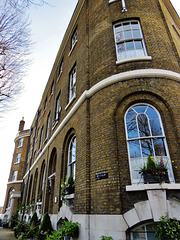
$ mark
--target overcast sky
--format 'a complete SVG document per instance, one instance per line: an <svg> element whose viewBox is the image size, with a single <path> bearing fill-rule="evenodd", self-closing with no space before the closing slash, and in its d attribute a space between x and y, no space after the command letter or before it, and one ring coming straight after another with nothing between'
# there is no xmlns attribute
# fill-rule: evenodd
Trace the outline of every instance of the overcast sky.
<svg viewBox="0 0 180 240"><path fill-rule="evenodd" d="M30 11L30 16L32 20L31 28L32 32L32 41L35 42L32 53L33 62L26 77L24 78L25 90L20 96L15 109L12 111L8 112L4 118L0 120L0 181L1 179L0 188L0 206L3 206L12 158L14 147L14 140L18 131L19 122L24 116L25 120L25 129L31 128L30 127L38 107L46 84L49 76L57 53L62 39L69 22L78 0L51 0L52 7L47 5L40 7L32 7ZM180 14L180 0L171 0L178 13Z"/></svg>

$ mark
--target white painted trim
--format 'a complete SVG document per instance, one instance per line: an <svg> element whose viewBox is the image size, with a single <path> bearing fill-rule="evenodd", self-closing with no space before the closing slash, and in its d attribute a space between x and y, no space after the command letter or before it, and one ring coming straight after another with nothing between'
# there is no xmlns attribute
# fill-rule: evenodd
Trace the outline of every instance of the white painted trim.
<svg viewBox="0 0 180 240"><path fill-rule="evenodd" d="M152 57L150 56L144 56L140 57L128 58L116 61L116 63L117 65L128 62L141 61L148 61L152 60Z"/></svg>
<svg viewBox="0 0 180 240"><path fill-rule="evenodd" d="M74 95L73 96L68 104L66 105L65 110L69 109L68 108L71 104L76 98L76 94Z"/></svg>
<svg viewBox="0 0 180 240"><path fill-rule="evenodd" d="M77 40L76 40L70 51L68 55L69 58L71 54L77 43Z"/></svg>
<svg viewBox="0 0 180 240"><path fill-rule="evenodd" d="M49 180L54 178L56 176L56 172L55 172L48 177Z"/></svg>
<svg viewBox="0 0 180 240"><path fill-rule="evenodd" d="M85 90L76 102L72 108L55 131L39 155L36 160L31 167L30 172L36 164L44 153L48 147L52 143L54 139L65 125L79 108L83 102L87 99L91 97L99 91L106 87L110 86L115 83L123 81L131 80L135 78L143 78L141 77L148 78L162 78L175 80L180 82L180 74L178 73L167 70L157 69L142 69L138 70L134 70L116 74L104 79L96 84L91 88L89 90ZM23 179L26 177L29 172L29 169L24 176Z"/></svg>
<svg viewBox="0 0 180 240"><path fill-rule="evenodd" d="M15 142L20 139L26 137L30 136L30 131L25 133L22 132L18 133L15 139L14 138L14 142Z"/></svg>
<svg viewBox="0 0 180 240"><path fill-rule="evenodd" d="M24 181L22 180L18 180L16 181L12 181L7 183L7 185L12 184L22 183Z"/></svg>
<svg viewBox="0 0 180 240"><path fill-rule="evenodd" d="M137 191L152 190L180 190L180 184L176 184L172 183L173 184L164 183L160 184L159 183L155 184L146 184L132 185L126 186L126 191L128 192L133 191Z"/></svg>

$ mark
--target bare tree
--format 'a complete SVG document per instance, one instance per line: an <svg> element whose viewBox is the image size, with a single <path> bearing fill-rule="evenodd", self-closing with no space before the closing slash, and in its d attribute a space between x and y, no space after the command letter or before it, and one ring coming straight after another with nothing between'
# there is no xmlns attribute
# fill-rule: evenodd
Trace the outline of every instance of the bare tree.
<svg viewBox="0 0 180 240"><path fill-rule="evenodd" d="M41 6L45 4L48 4L48 2L44 0L8 0L10 5L17 7L15 8L19 7L23 7L21 6L26 7L28 7L32 5L36 5Z"/></svg>
<svg viewBox="0 0 180 240"><path fill-rule="evenodd" d="M31 46L30 38L29 23L28 18L26 14L26 8L22 6L17 8L11 5L8 0L1 0L0 3L0 111L3 111L20 91L22 90L22 79L25 74L29 61L30 46Z"/></svg>

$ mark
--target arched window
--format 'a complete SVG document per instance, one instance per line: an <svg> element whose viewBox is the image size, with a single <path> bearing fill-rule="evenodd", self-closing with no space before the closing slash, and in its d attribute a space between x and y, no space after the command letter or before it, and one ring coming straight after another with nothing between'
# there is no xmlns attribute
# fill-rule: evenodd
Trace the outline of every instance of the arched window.
<svg viewBox="0 0 180 240"><path fill-rule="evenodd" d="M154 224L145 224L147 225L142 225L135 228L131 230L130 237L131 240L142 240L140 239L147 240L157 240L157 238L155 236L155 231L156 225Z"/></svg>
<svg viewBox="0 0 180 240"><path fill-rule="evenodd" d="M73 135L70 140L68 147L68 177L72 176L75 181L76 162L76 137L77 136Z"/></svg>
<svg viewBox="0 0 180 240"><path fill-rule="evenodd" d="M152 155L156 162L162 157L169 170L168 172L170 181L174 181L172 171L171 163L167 144L162 122L161 117L158 111L152 106L148 104L142 104L137 104L129 108L126 113L125 116L126 135L128 151L130 168L131 178L132 183L139 183L141 180L141 176L139 173L139 171L147 159L148 155Z"/></svg>

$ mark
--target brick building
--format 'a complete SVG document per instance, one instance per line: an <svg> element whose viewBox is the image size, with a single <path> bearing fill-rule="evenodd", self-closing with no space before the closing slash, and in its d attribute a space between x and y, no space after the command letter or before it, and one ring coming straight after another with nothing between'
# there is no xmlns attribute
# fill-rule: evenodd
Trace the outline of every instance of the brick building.
<svg viewBox="0 0 180 240"><path fill-rule="evenodd" d="M30 133L29 130L24 130L24 126L25 122L23 117L19 124L18 133L14 141L15 142L15 146L12 160L10 172L7 187L5 201L3 209L3 217L4 221L11 219L12 214L15 212L18 206L22 193L22 189L23 177L25 172L26 160L28 148L29 137Z"/></svg>
<svg viewBox="0 0 180 240"><path fill-rule="evenodd" d="M26 211L22 217L28 221L35 210L40 218L47 211L50 215L54 229L58 229L64 219L80 222L80 240L100 239L100 235L109 235L116 239L150 239L148 233L151 229L152 225L157 223L160 217L167 214L180 220L180 90L180 68L179 64L180 44L180 20L169 0L92 0L79 0L61 44L52 70L30 130L29 147L23 179L21 197L26 206L30 206L30 211ZM161 157L168 168L169 183L145 184L139 170L146 161L148 155L152 155L157 163ZM75 191L64 196L66 201L62 201L62 184L67 177L72 176L75 182Z"/></svg>

